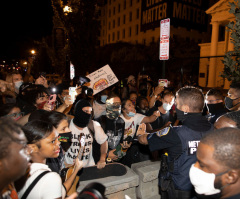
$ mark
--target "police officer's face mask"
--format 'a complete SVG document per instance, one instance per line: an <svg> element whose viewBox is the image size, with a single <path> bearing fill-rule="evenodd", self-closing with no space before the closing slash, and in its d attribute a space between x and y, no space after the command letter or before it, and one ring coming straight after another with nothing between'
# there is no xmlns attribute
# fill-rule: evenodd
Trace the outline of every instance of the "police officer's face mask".
<svg viewBox="0 0 240 199"><path fill-rule="evenodd" d="M187 114L189 113L184 113L186 112L179 110L177 107L176 109L177 119L182 122L185 120L188 115Z"/></svg>
<svg viewBox="0 0 240 199"><path fill-rule="evenodd" d="M211 195L220 194L222 189L226 186L223 186L219 188L220 189L215 188L214 184L216 176L220 176L228 172L229 170L226 171L218 174L211 173L207 173L201 170L194 166L194 164L193 164L190 169L189 175L190 179L190 180L194 187L197 194L205 195L209 196Z"/></svg>

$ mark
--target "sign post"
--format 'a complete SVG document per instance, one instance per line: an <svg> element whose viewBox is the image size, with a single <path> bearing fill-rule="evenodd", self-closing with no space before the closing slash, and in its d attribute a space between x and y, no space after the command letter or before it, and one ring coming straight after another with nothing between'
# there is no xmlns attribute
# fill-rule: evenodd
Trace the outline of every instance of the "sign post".
<svg viewBox="0 0 240 199"><path fill-rule="evenodd" d="M160 23L160 42L159 59L162 60L163 60L162 69L162 78L165 78L165 60L168 60L169 58L169 48L170 30L170 18L166 18L168 19L161 20Z"/></svg>

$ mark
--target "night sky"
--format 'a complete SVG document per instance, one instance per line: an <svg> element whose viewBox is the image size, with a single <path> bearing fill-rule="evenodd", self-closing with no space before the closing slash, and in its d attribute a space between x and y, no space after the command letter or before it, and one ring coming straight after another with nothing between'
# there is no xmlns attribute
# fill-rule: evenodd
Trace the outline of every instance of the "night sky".
<svg viewBox="0 0 240 199"><path fill-rule="evenodd" d="M1 30L0 43L0 59L17 59L28 56L30 49L34 47L33 40L41 40L42 37L51 34L52 24L52 13L51 0L25 0L21 1L19 0L15 1L9 0L5 1L5 0L0 3L1 8L0 17Z"/></svg>

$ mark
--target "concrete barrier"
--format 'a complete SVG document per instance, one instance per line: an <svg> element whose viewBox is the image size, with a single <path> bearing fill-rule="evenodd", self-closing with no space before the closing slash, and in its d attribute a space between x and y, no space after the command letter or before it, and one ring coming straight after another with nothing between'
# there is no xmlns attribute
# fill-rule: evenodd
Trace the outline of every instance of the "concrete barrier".
<svg viewBox="0 0 240 199"><path fill-rule="evenodd" d="M138 198L145 199L159 199L160 197L158 183L158 175L160 167L160 161L151 162L150 160L142 162L133 164L131 168L139 177L139 185L136 189L136 194Z"/></svg>
<svg viewBox="0 0 240 199"><path fill-rule="evenodd" d="M77 192L81 192L84 187L90 183L94 182L98 182L103 184L106 188L105 194L108 199L125 199L125 195L128 195L132 199L160 199L158 184L158 175L160 167L160 161L156 161L154 162L149 160L142 162L136 163L132 165L131 169L126 166L127 172L124 176L114 176L98 179L96 180L80 181L79 187L77 188Z"/></svg>

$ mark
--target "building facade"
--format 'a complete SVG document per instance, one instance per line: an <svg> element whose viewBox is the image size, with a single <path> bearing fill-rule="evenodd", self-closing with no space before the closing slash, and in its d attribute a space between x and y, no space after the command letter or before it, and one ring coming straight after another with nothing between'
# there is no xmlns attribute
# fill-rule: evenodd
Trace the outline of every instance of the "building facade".
<svg viewBox="0 0 240 199"><path fill-rule="evenodd" d="M226 26L230 21L234 21L234 15L229 13L230 6L229 3L232 0L220 0L206 11L207 14L211 16L211 24L212 28L211 43L205 43L199 44L200 48L200 57L203 57L200 59L199 74L199 85L205 87L223 87L228 90L230 82L220 76L220 74L223 70L224 66L222 61L226 52L233 50L234 47L230 40L230 34Z"/></svg>
<svg viewBox="0 0 240 199"><path fill-rule="evenodd" d="M160 20L170 17L171 25L170 37L177 37L190 40L193 40L199 43L210 41L210 32L208 26L209 22L208 15L204 12L216 1L212 0L208 1L204 0L109 0L100 8L101 12L100 18L101 24L100 35L99 39L100 41L100 46L120 42L129 42L135 44L143 44L147 45L153 42L159 41L160 29Z"/></svg>

